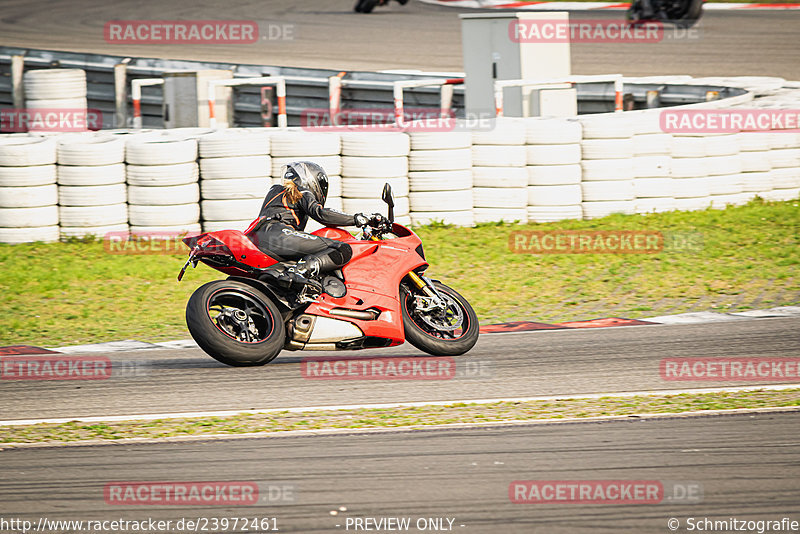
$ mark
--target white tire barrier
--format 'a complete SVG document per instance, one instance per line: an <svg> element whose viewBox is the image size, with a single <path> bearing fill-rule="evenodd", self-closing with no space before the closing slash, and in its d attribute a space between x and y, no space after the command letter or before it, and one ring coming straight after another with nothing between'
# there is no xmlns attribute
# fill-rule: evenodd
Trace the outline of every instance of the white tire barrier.
<svg viewBox="0 0 800 534"><path fill-rule="evenodd" d="M62 99L85 98L87 93L87 85L85 71L78 69L38 69L36 70L28 70L23 77L23 84L26 98L31 100L52 99Z"/></svg>
<svg viewBox="0 0 800 534"><path fill-rule="evenodd" d="M771 149L768 153L768 159L770 164L773 169L780 168L795 168L800 167L800 148L783 148L779 149Z"/></svg>
<svg viewBox="0 0 800 534"><path fill-rule="evenodd" d="M36 165L38 166L20 167L0 167L0 187L42 186L41 185L55 184L57 180L56 165ZM123 181L124 179L124 170L123 172Z"/></svg>
<svg viewBox="0 0 800 534"><path fill-rule="evenodd" d="M744 152L740 153L740 158L742 165L742 172L765 172L771 170L769 154L770 151L754 151L752 152Z"/></svg>
<svg viewBox="0 0 800 534"><path fill-rule="evenodd" d="M473 145L524 145L526 142L526 133L527 129L524 120L513 118L507 118L501 117L490 121L490 127L486 129L478 128L472 131L472 137L471 141Z"/></svg>
<svg viewBox="0 0 800 534"><path fill-rule="evenodd" d="M635 200L635 213L642 214L666 212L676 210L676 204L674 198L643 198Z"/></svg>
<svg viewBox="0 0 800 534"><path fill-rule="evenodd" d="M671 155L675 158L699 158L707 156L707 141L705 137L691 136L674 136L672 142L672 148Z"/></svg>
<svg viewBox="0 0 800 534"><path fill-rule="evenodd" d="M633 156L656 155L670 155L672 151L673 138L671 134L665 133L655 133L651 134L639 134L633 136Z"/></svg>
<svg viewBox="0 0 800 534"><path fill-rule="evenodd" d="M381 179L399 177L407 177L409 166L408 158L404 156L394 157L371 157L343 156L341 174L345 181L349 178L372 178Z"/></svg>
<svg viewBox="0 0 800 534"><path fill-rule="evenodd" d="M338 133L332 132L320 132L288 131L271 134L271 146L270 151L271 155L281 157L292 157L300 159L313 156L339 155L341 150L340 137Z"/></svg>
<svg viewBox="0 0 800 534"><path fill-rule="evenodd" d="M61 206L58 211L59 213L60 225L68 227L96 227L123 224L127 222L128 218L127 205L124 203L109 205L75 207L71 206Z"/></svg>
<svg viewBox="0 0 800 534"><path fill-rule="evenodd" d="M741 174L737 173L736 174L722 175L716 175L709 177L709 188L711 195L726 195L742 193L743 189Z"/></svg>
<svg viewBox="0 0 800 534"><path fill-rule="evenodd" d="M632 200L636 198L633 181L604 181L584 182L581 184L582 198L584 202L600 201L623 201Z"/></svg>
<svg viewBox="0 0 800 534"><path fill-rule="evenodd" d="M271 176L272 168L270 156L264 155L256 155L254 156L246 156L211 158L202 158L199 163L200 169L200 175L202 179L258 178Z"/></svg>
<svg viewBox="0 0 800 534"><path fill-rule="evenodd" d="M673 194L676 199L701 198L707 198L710 194L710 182L708 177L693 177L687 178L674 179L672 184Z"/></svg>
<svg viewBox="0 0 800 534"><path fill-rule="evenodd" d="M770 191L764 192L759 194L764 200L771 201L784 201L797 200L800 195L800 189L796 188L794 189L777 189Z"/></svg>
<svg viewBox="0 0 800 534"><path fill-rule="evenodd" d="M282 178L282 170L283 166L298 161L310 161L319 165L323 168L328 175L340 175L342 171L341 155L333 155L331 156L290 157L271 157L272 165L271 175L276 178Z"/></svg>
<svg viewBox="0 0 800 534"><path fill-rule="evenodd" d="M559 206L529 206L527 209L527 217L529 222L542 223L573 219L581 219L583 214L580 203L575 205Z"/></svg>
<svg viewBox="0 0 800 534"><path fill-rule="evenodd" d="M410 192L441 191L448 191L470 189L473 185L473 170L437 171L413 171L408 174Z"/></svg>
<svg viewBox="0 0 800 534"><path fill-rule="evenodd" d="M634 192L637 199L642 198L668 198L674 196L673 180L670 178L637 178L633 180Z"/></svg>
<svg viewBox="0 0 800 534"><path fill-rule="evenodd" d="M328 177L329 181L328 198L337 197L342 197L342 180L341 176L335 175L329 175ZM266 191L264 195L261 196L266 196Z"/></svg>
<svg viewBox="0 0 800 534"><path fill-rule="evenodd" d="M132 204L128 206L128 213L131 227L157 227L180 226L191 224L198 224L200 216L200 206L196 203L187 203L187 204L148 206Z"/></svg>
<svg viewBox="0 0 800 534"><path fill-rule="evenodd" d="M629 158L633 157L633 142L631 138L622 139L615 138L611 139L585 139L580 143L582 156L583 160L604 159L614 159Z"/></svg>
<svg viewBox="0 0 800 534"><path fill-rule="evenodd" d="M14 187L0 187L0 208L27 208L49 206L54 205L58 203L58 187L54 184L47 185Z"/></svg>
<svg viewBox="0 0 800 534"><path fill-rule="evenodd" d="M427 150L445 150L469 148L472 144L472 133L468 131L433 132L415 131L409 132L410 146L410 151Z"/></svg>
<svg viewBox="0 0 800 534"><path fill-rule="evenodd" d="M198 158L197 139L178 139L163 135L155 135L143 134L139 136L134 136L126 142L126 163L137 165L167 165L194 162Z"/></svg>
<svg viewBox="0 0 800 534"><path fill-rule="evenodd" d="M527 157L526 160L528 165L560 165L577 164L581 162L581 146L578 142L571 144L531 145L526 146Z"/></svg>
<svg viewBox="0 0 800 534"><path fill-rule="evenodd" d="M125 203L127 199L126 192L126 185L123 183L116 184L92 186L63 186L58 187L58 203L62 206L101 206Z"/></svg>
<svg viewBox="0 0 800 534"><path fill-rule="evenodd" d="M388 206L378 198L372 199L354 199L342 198L342 211L349 214L358 213L380 213L388 217ZM394 211L396 217L407 216L409 213L409 197L396 197Z"/></svg>
<svg viewBox="0 0 800 534"><path fill-rule="evenodd" d="M0 227L0 243L11 244L17 244L33 242L55 242L59 240L59 228L56 224L51 226L35 227L22 227L10 228Z"/></svg>
<svg viewBox="0 0 800 534"><path fill-rule="evenodd" d="M770 171L772 186L777 189L791 189L800 187L800 167L794 168L777 168Z"/></svg>
<svg viewBox="0 0 800 534"><path fill-rule="evenodd" d="M341 197L347 198L380 199L382 192L385 183L389 183L395 197L407 197L409 193L409 188L408 179L405 177L386 178L378 180L371 178L359 178L343 177L341 184Z"/></svg>
<svg viewBox="0 0 800 534"><path fill-rule="evenodd" d="M742 158L738 155L728 156L710 156L704 159L707 167L709 176L713 176L737 174L743 172L743 165Z"/></svg>
<svg viewBox="0 0 800 534"><path fill-rule="evenodd" d="M200 190L202 198L206 200L229 200L253 198L265 199L266 195L272 184L270 179L266 177L258 177L256 178L222 179L220 180L202 180L200 183ZM329 195L334 196L332 191L329 189Z"/></svg>
<svg viewBox="0 0 800 534"><path fill-rule="evenodd" d="M388 157L407 156L410 150L410 143L409 136L404 133L398 132L350 132L341 134L341 155L346 156Z"/></svg>
<svg viewBox="0 0 800 534"><path fill-rule="evenodd" d="M584 160L581 164L583 182L592 181L631 181L635 176L634 163L632 159L602 159L600 160Z"/></svg>
<svg viewBox="0 0 800 534"><path fill-rule="evenodd" d="M420 192L410 192L409 199L412 215L417 212L435 212L460 211L471 210L473 207L473 189L464 189L466 190L448 191Z"/></svg>
<svg viewBox="0 0 800 534"><path fill-rule="evenodd" d="M706 138L706 151L708 156L733 156L739 154L739 145L738 134L728 134L724 135L710 136Z"/></svg>
<svg viewBox="0 0 800 534"><path fill-rule="evenodd" d="M153 234L182 235L195 235L201 233L201 225L198 223L188 223L184 224L159 226L140 226L130 225L130 234L134 236L149 236Z"/></svg>
<svg viewBox="0 0 800 534"><path fill-rule="evenodd" d="M44 137L10 137L6 138L0 138L0 166L25 166L48 165L56 163L56 139Z"/></svg>
<svg viewBox="0 0 800 534"><path fill-rule="evenodd" d="M671 166L672 158L667 155L648 155L644 156L636 156L632 158L633 168L633 173L635 178L650 178L669 177L671 174ZM603 160L594 160L598 162Z"/></svg>
<svg viewBox="0 0 800 534"><path fill-rule="evenodd" d="M253 198L251 199L219 200L202 200L200 204L202 211L203 220L208 221L216 221L237 220L250 217L252 220L256 218L262 206L264 198Z"/></svg>
<svg viewBox="0 0 800 534"><path fill-rule="evenodd" d="M770 149L800 148L800 132L787 132L779 130L771 131L768 139ZM799 93L797 97L800 97Z"/></svg>
<svg viewBox="0 0 800 534"><path fill-rule="evenodd" d="M412 150L408 158L408 167L410 171L434 171L457 170L467 170L472 168L472 152L471 148L460 148L456 149L418 150Z"/></svg>
<svg viewBox="0 0 800 534"><path fill-rule="evenodd" d="M138 165L127 165L126 171L128 184L138 186L167 186L188 184L197 182L199 178L199 170L196 162L167 165L142 166Z"/></svg>
<svg viewBox="0 0 800 534"><path fill-rule="evenodd" d="M524 167L474 167L472 171L473 183L473 187L494 188L525 188L528 184L528 170Z"/></svg>
<svg viewBox="0 0 800 534"><path fill-rule="evenodd" d="M0 208L0 228L28 228L52 226L59 224L59 211L58 206L52 205L50 206L27 208Z"/></svg>
<svg viewBox="0 0 800 534"><path fill-rule="evenodd" d="M706 196L704 197L680 198L675 198L675 205L677 210L686 211L693 211L704 210L710 207L711 203L710 197Z"/></svg>
<svg viewBox="0 0 800 534"><path fill-rule="evenodd" d="M771 171L760 171L758 172L745 172L740 174L741 183L743 192L757 192L759 193L773 190Z"/></svg>
<svg viewBox="0 0 800 534"><path fill-rule="evenodd" d="M120 235L129 232L129 226L126 224L118 224L114 225L110 225L93 227L74 227L60 226L60 233L62 238L78 238L91 237L102 238L108 234L112 233Z"/></svg>
<svg viewBox="0 0 800 534"><path fill-rule="evenodd" d="M618 116L611 114L603 114L594 116L578 117L583 129L583 139L630 139L634 134L634 120L624 117Z"/></svg>
<svg viewBox="0 0 800 534"><path fill-rule="evenodd" d="M57 160L59 165L90 166L102 166L121 163L125 161L125 142L121 137L111 136L78 135L74 134L65 136L59 139L57 147Z"/></svg>
<svg viewBox="0 0 800 534"><path fill-rule="evenodd" d="M670 163L671 171L671 176L674 178L688 178L705 177L709 175L709 170L705 160L705 158L673 158Z"/></svg>
<svg viewBox="0 0 800 534"><path fill-rule="evenodd" d="M254 219L245 219L241 220L217 221L204 221L202 224L202 232L210 232L224 230L236 230L243 231L247 229ZM309 228L311 222L316 222L310 219L309 224Z"/></svg>
<svg viewBox="0 0 800 534"><path fill-rule="evenodd" d="M712 195L710 198L711 202L710 203L712 209L723 209L728 206L744 205L749 200L746 194L738 193L740 194Z"/></svg>
<svg viewBox="0 0 800 534"><path fill-rule="evenodd" d="M428 225L436 223L465 227L470 227L475 225L473 209L461 211L434 211L412 212L410 217L413 225L418 226Z"/></svg>
<svg viewBox="0 0 800 534"><path fill-rule="evenodd" d="M261 131L254 131L247 129L239 130L221 130L208 135L201 136L198 141L199 154L200 158L222 158L258 155L266 155L270 153L270 133Z"/></svg>
<svg viewBox="0 0 800 534"><path fill-rule="evenodd" d="M580 143L582 139L582 126L580 122L576 120L564 119L551 119L531 118L524 120L526 131L526 144L531 145L538 145L542 144L553 145L568 145Z"/></svg>
<svg viewBox="0 0 800 534"><path fill-rule="evenodd" d="M128 204L151 206L174 205L200 202L200 190L197 183L181 185L153 187L151 186L128 186Z"/></svg>
<svg viewBox="0 0 800 534"><path fill-rule="evenodd" d="M581 187L580 183L575 185L531 186L527 187L527 202L529 207L550 207L557 206L562 207L580 205L582 200Z"/></svg>
<svg viewBox="0 0 800 534"><path fill-rule="evenodd" d="M526 167L526 171L528 178L528 185L534 186L539 185L562 185L577 184L581 183L582 173L581 165L577 164L571 164L567 165L530 165Z"/></svg>
<svg viewBox="0 0 800 534"><path fill-rule="evenodd" d="M527 213L527 208L487 208L477 207L473 209L473 216L475 224L486 223L503 222L512 223L516 222L525 224L528 220Z"/></svg>
<svg viewBox="0 0 800 534"><path fill-rule="evenodd" d="M519 192L517 188L474 187L472 191L473 195L473 207L479 208L525 209L527 206L527 196Z"/></svg>
<svg viewBox="0 0 800 534"><path fill-rule="evenodd" d="M499 167L525 167L527 160L527 154L526 147L522 145L515 146L511 145L507 146L499 145L473 145L472 150L472 166Z"/></svg>
<svg viewBox="0 0 800 534"><path fill-rule="evenodd" d="M124 184L126 181L126 167L124 163L115 163L117 164L93 166L75 166L59 165L57 171L58 184L64 186L98 186L116 184Z"/></svg>
<svg viewBox="0 0 800 534"><path fill-rule="evenodd" d="M770 149L771 136L771 132L754 132L747 131L738 133L738 143L740 151L765 151Z"/></svg>
<svg viewBox="0 0 800 534"><path fill-rule="evenodd" d="M630 200L624 201L604 201L582 202L583 217L586 219L591 219L603 217L614 214L635 214L635 201Z"/></svg>

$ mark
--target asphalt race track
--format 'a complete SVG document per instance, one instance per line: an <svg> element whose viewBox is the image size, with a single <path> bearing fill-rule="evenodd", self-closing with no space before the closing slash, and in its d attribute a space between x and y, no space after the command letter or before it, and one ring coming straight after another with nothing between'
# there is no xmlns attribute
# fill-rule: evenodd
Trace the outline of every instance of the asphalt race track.
<svg viewBox="0 0 800 534"><path fill-rule="evenodd" d="M415 69L434 71L462 71L461 40L459 13L477 11L427 5L413 0L403 7L393 1L389 8L378 8L370 15L353 14L354 0L227 0L223 3L207 0L151 0L104 2L97 0L4 0L0 17L0 45L138 56L354 70ZM692 34L670 33L659 43L573 43L572 48L572 72L576 74L604 74L619 73L632 76L678 74L705 76L771 75L800 81L800 10L784 11L707 11ZM257 20L263 39L255 44L172 45L156 44L107 44L102 33L107 20L172 20ZM622 20L624 11L572 11L572 20Z"/></svg>
<svg viewBox="0 0 800 534"><path fill-rule="evenodd" d="M799 414L773 414L574 424L531 425L509 428L491 428L206 441L202 442L5 450L0 452L2 516L29 519L35 524L39 518L86 520L158 518L164 520L205 517L276 517L280 531L309 533L345 531L347 518L410 517L413 525L419 518L452 518L455 533L634 533L669 532L666 521L676 517L684 528L688 518L800 519L800 450L797 446ZM106 483L128 481L250 481L265 487L291 488L294 499L252 506L115 505L104 502L103 489ZM508 487L515 480L590 480L659 481L666 487L663 501L657 504L510 503ZM693 501L667 487L699 488Z"/></svg>
<svg viewBox="0 0 800 534"><path fill-rule="evenodd" d="M161 349L111 353L112 369L111 379L71 381L7 380L0 389L0 420L17 419L182 412L418 401L536 396L541 395L697 388L740 384L744 382L666 381L660 377L659 364L664 357L792 357L800 353L799 318L773 318L690 325L665 325L484 335L468 355L456 358L456 369L465 373L446 380L321 380L302 377L301 358L327 355L339 358L425 356L408 344L396 348L349 352L285 352L269 365L252 368L231 368L218 363L198 349L173 350Z"/></svg>

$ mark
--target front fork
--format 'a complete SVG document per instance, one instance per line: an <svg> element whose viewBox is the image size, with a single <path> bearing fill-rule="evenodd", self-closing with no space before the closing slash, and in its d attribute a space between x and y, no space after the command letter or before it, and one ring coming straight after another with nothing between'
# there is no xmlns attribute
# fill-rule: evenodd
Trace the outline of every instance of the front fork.
<svg viewBox="0 0 800 534"><path fill-rule="evenodd" d="M431 299L434 304L438 307L443 308L446 306L445 301L436 289L431 280L430 279L419 275L413 271L409 271L408 276L415 286Z"/></svg>

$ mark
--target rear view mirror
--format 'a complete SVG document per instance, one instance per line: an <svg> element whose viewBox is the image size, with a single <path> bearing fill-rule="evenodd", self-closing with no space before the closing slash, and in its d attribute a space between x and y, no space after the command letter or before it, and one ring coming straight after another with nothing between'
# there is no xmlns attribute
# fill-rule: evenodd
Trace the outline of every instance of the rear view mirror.
<svg viewBox="0 0 800 534"><path fill-rule="evenodd" d="M394 199L391 187L389 183L385 183L382 194L382 199L388 206L388 218L390 222L394 222Z"/></svg>

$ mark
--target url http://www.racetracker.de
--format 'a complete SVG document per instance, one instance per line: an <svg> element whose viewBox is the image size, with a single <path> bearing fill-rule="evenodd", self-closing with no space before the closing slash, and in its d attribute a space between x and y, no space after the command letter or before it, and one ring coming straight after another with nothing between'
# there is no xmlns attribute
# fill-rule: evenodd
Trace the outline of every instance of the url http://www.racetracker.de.
<svg viewBox="0 0 800 534"><path fill-rule="evenodd" d="M147 518L139 520L127 519L95 520L55 520L40 516L36 520L0 517L0 532L12 531L24 534L31 532L50 533L83 532L89 533L120 532L154 533L159 532L262 532L279 531L278 519L274 517L202 517L171 519L171 520Z"/></svg>

